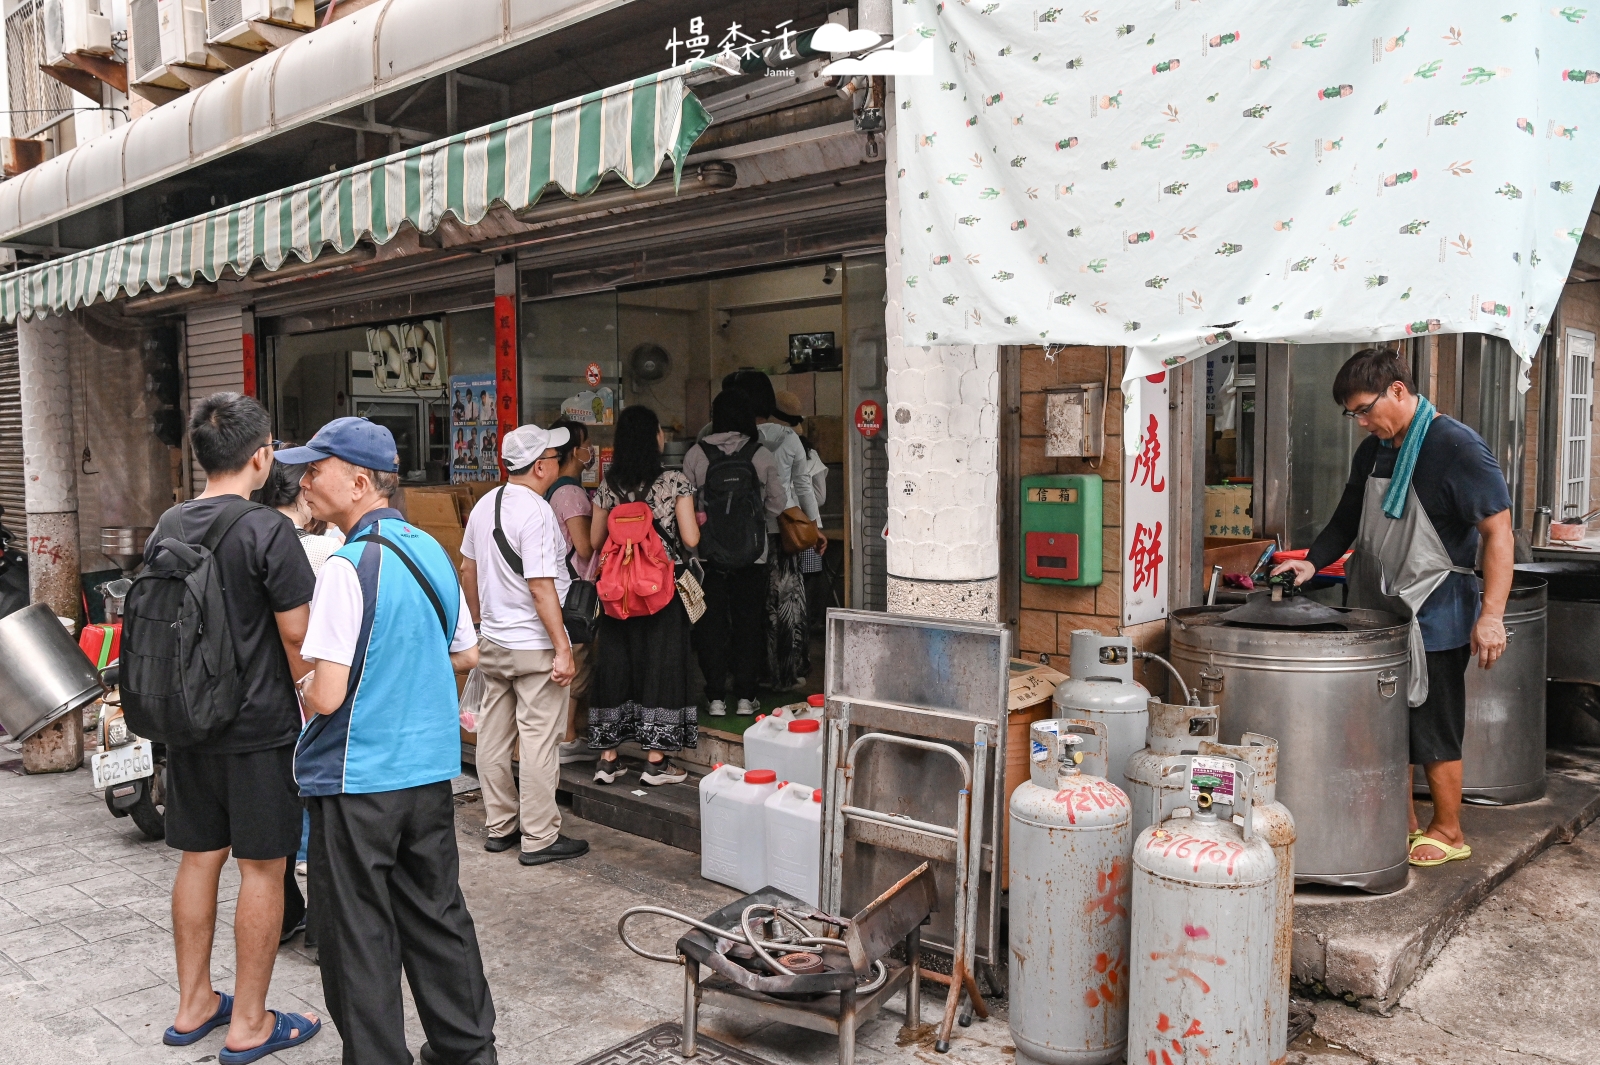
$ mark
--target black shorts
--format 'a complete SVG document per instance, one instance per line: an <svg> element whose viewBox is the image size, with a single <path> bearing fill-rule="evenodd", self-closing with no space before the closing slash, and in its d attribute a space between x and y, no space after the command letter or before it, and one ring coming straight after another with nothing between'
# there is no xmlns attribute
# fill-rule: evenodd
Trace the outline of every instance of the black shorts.
<svg viewBox="0 0 1600 1065"><path fill-rule="evenodd" d="M1461 760L1466 708L1465 687L1466 670L1472 659L1470 646L1463 646L1456 649L1426 652L1429 687L1428 697L1422 705L1410 708L1409 717L1410 764L1418 765Z"/></svg>
<svg viewBox="0 0 1600 1065"><path fill-rule="evenodd" d="M231 847L235 858L257 861L291 857L297 853L301 836L303 806L293 774L294 747L288 746L237 755L168 747L165 816L167 844L178 851L207 852Z"/></svg>

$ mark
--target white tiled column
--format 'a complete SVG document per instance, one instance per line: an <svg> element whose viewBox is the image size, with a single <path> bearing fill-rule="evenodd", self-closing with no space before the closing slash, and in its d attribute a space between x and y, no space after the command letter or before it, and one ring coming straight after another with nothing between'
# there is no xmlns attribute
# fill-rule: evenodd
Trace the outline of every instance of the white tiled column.
<svg viewBox="0 0 1600 1065"><path fill-rule="evenodd" d="M885 415L888 444L887 600L889 612L995 621L998 617L999 518L998 499L998 427L999 363L997 346L916 346L923 340L905 320L900 301L902 274L894 98L890 96L886 142L887 220L887 408Z"/></svg>

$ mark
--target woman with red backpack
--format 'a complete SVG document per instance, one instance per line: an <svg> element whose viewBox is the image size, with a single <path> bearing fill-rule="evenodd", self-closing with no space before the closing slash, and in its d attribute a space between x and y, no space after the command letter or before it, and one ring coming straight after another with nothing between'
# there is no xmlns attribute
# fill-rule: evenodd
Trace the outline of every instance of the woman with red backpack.
<svg viewBox="0 0 1600 1065"><path fill-rule="evenodd" d="M664 437L654 410L630 405L617 417L612 462L593 500L591 540L600 557L597 586L604 611L600 625L600 647L590 694L588 740L590 748L602 751L594 780L608 785L624 774L616 749L624 742L639 742L648 753L649 766L640 779L651 786L682 782L688 774L668 760L667 753L697 746L697 710L691 690L691 621L677 592L675 568L684 564L700 538L692 487L682 472L662 469L661 458Z"/></svg>

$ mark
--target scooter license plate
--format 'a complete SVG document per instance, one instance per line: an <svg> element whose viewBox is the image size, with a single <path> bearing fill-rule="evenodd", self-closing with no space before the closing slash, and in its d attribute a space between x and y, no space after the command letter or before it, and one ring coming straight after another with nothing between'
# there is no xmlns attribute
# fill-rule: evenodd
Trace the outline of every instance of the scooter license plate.
<svg viewBox="0 0 1600 1065"><path fill-rule="evenodd" d="M101 789L154 775L152 745L149 740L139 740L129 745L92 755L91 763L94 789Z"/></svg>

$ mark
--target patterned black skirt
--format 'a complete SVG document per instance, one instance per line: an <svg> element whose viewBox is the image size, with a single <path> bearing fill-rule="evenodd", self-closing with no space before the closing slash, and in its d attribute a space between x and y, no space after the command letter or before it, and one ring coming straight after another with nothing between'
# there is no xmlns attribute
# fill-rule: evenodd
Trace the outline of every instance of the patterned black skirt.
<svg viewBox="0 0 1600 1065"><path fill-rule="evenodd" d="M590 749L612 749L625 742L638 742L647 750L673 751L697 746L697 709L691 694L691 624L680 599L676 596L663 609L652 615L621 619L603 615L589 701L587 741Z"/></svg>

